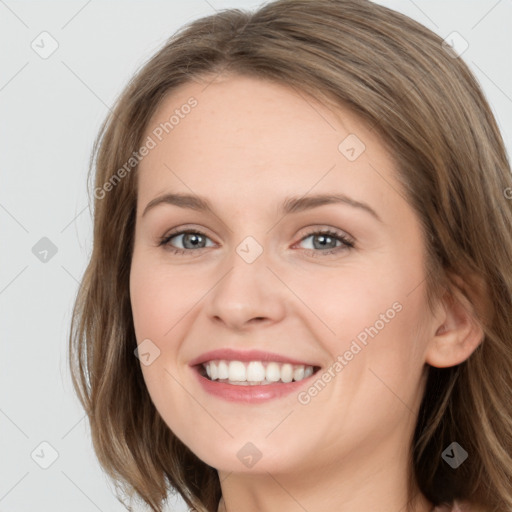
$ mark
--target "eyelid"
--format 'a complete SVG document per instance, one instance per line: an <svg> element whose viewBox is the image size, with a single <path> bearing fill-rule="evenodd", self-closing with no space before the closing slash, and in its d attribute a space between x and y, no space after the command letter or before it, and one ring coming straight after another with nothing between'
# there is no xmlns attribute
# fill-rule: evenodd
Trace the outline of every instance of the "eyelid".
<svg viewBox="0 0 512 512"><path fill-rule="evenodd" d="M320 227L316 226L311 228L306 234L302 235L300 238L292 247L294 247L310 237L316 235L318 236L323 235L331 237L340 242L340 246L330 249L325 250L311 249L303 249L307 255L318 257L325 257L331 255L337 255L342 252L356 248L355 247L355 239L347 233L337 228L325 227Z"/></svg>
<svg viewBox="0 0 512 512"><path fill-rule="evenodd" d="M331 225L314 224L314 225L303 228L304 234L301 235L299 241L301 241L305 238L313 234L324 233L328 233L335 236L346 239L348 241L355 243L355 238L350 234L348 232L341 229L330 226Z"/></svg>
<svg viewBox="0 0 512 512"><path fill-rule="evenodd" d="M157 239L160 241L167 239L186 233L196 233L211 239L213 238L205 232L208 231L204 228L197 228L192 224L189 225L185 224L171 230L167 232L162 236Z"/></svg>
<svg viewBox="0 0 512 512"><path fill-rule="evenodd" d="M188 227L185 225L174 229L162 236L158 238L157 245L166 247L169 246L170 250L175 250L175 252L179 251L192 253L193 252L201 252L202 249L206 249L207 247L196 249L195 250L187 249L173 248L169 243L171 239L182 235L189 234L189 233L194 234L194 233L209 239L212 240L212 239L203 229L199 229L194 227Z"/></svg>
<svg viewBox="0 0 512 512"><path fill-rule="evenodd" d="M310 237L316 235L323 235L333 237L342 244L332 249L323 250L315 249L303 249L307 254L316 255L327 255L354 248L355 240L353 236L342 230L325 225L316 225L305 228L306 232L301 235L298 241L294 243L292 247L294 247ZM191 225L184 225L170 231L159 239L158 246L168 246L170 251L177 254L191 253L200 253L209 247L201 247L197 249L183 249L174 247L169 245L170 239L187 234L197 234L213 241L211 237L201 229L196 228Z"/></svg>

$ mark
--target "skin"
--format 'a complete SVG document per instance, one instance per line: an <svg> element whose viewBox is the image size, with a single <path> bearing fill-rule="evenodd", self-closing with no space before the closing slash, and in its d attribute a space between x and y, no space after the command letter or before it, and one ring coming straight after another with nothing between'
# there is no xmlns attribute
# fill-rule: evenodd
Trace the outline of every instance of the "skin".
<svg viewBox="0 0 512 512"><path fill-rule="evenodd" d="M210 83L188 82L168 95L148 124L146 136L193 95L199 103L142 161L138 170L138 202L130 285L134 324L138 343L149 338L161 352L151 365L141 367L150 396L166 424L200 459L218 469L226 511L316 511L405 510L408 450L426 380L427 364L443 367L458 364L471 355L483 336L468 306L441 299L433 313L427 308L425 281L425 247L418 217L406 200L396 177L396 165L384 142L359 118L346 108L331 109L288 87L253 78L225 75ZM204 352L219 348L266 350L317 364L325 370L348 349L354 339L397 302L403 307L306 406L298 402L297 394L258 404L232 403L205 393L187 363ZM381 219L348 204L331 204L284 216L277 210L286 197L338 192L370 206ZM190 193L208 198L214 209L215 215L163 203L142 214L149 201L168 192ZM349 235L355 246L349 249L332 240L326 249L312 243L320 238L309 233L327 228ZM197 250L179 234L164 247L157 244L174 228L201 230L206 236ZM356 134L367 148L355 161L349 161L337 148L349 134ZM235 250L248 235L254 238L264 251L253 263L247 263ZM236 454L249 441L263 454L251 469L242 464ZM432 505L420 493L409 510L428 512ZM173 254L171 248L188 248L187 254ZM322 253L336 246L342 249L328 256Z"/></svg>

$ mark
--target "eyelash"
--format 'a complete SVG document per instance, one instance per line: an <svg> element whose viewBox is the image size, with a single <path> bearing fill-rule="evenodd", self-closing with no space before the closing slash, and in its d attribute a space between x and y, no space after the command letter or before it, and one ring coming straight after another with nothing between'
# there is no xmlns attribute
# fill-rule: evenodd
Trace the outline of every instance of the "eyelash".
<svg viewBox="0 0 512 512"><path fill-rule="evenodd" d="M328 230L319 230L310 232L303 237L298 243L299 243L314 235L322 235L334 238L342 243L342 246L329 250L305 249L306 253L312 256L317 256L319 252L323 256L334 254L345 250L354 248L354 243L352 240L342 233L327 229ZM206 234L198 230L192 229L187 229L171 233L161 238L157 246L167 246L173 254L182 255L188 252L197 252L208 247L204 247L197 249L185 249L175 248L169 244L172 239L183 234L196 234L204 237L209 238Z"/></svg>

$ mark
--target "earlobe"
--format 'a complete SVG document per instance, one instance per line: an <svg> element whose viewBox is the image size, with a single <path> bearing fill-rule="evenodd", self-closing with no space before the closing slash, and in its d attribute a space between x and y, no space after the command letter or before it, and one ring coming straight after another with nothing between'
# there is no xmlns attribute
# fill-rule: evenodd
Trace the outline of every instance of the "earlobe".
<svg viewBox="0 0 512 512"><path fill-rule="evenodd" d="M426 354L426 362L432 366L440 368L455 366L463 362L471 356L483 340L484 332L474 307L458 288L446 293L443 300L441 320L437 317L437 322L433 326L433 334L428 344Z"/></svg>

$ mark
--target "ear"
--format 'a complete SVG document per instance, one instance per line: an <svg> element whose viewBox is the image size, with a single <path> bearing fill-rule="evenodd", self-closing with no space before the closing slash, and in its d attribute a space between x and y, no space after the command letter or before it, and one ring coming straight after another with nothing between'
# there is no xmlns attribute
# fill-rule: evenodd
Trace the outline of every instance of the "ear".
<svg viewBox="0 0 512 512"><path fill-rule="evenodd" d="M435 316L432 326L432 336L427 346L426 355L426 362L432 366L440 368L455 366L465 361L476 349L484 339L484 333L482 325L472 304L461 291L465 288L464 282L459 278L453 278L455 285L451 290L447 291L439 305L439 313Z"/></svg>

